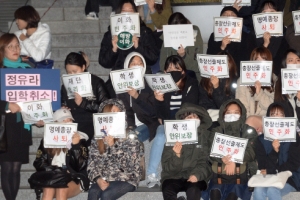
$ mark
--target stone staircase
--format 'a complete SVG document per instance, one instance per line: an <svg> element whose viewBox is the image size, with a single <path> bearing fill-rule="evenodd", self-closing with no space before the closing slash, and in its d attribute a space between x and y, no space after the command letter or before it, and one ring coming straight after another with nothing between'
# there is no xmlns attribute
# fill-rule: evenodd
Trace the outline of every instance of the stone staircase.
<svg viewBox="0 0 300 200"><path fill-rule="evenodd" d="M47 11L46 15L42 19L42 23L47 23L50 27L52 35L52 58L55 62L53 67L61 69L61 74L65 73L64 64L64 60L67 54L73 51L84 51L90 58L90 62L89 72L99 76L106 81L110 70L104 68L98 64L98 57L101 40L109 25L109 18L111 11L111 7L100 7L99 20L85 20L84 8L86 0L57 0L51 9L48 12L47 10L52 4L54 0L31 0L31 4L39 12L41 16ZM33 127L33 144L30 148L30 163L28 164L22 165L21 174L21 180L20 189L18 193L17 200L31 200L36 198L35 193L30 188L27 180L35 170L32 164L35 158L35 155L41 139L43 136L43 128ZM149 199L162 200L162 194L158 186L149 190L146 186L145 181L141 181L137 190L137 191L128 193L119 199L125 200L144 200ZM148 141L143 144L145 145L146 167L148 161L151 144ZM297 193L292 193L283 198L286 199L293 200L300 199L300 195ZM87 192L85 192L71 199L74 200L78 200L87 199ZM11 32L13 32L17 30L15 23L12 27ZM1 190L0 192L0 200L5 199ZM180 192L178 196L185 196L185 194Z"/></svg>

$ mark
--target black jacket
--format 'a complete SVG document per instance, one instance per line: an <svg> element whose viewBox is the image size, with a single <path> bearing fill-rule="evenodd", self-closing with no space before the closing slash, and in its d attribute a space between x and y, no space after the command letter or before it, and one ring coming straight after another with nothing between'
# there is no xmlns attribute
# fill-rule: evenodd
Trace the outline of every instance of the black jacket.
<svg viewBox="0 0 300 200"><path fill-rule="evenodd" d="M187 77L186 82L184 88L182 92L182 98L181 105L182 105L187 102L189 103L198 104L199 96L198 81L195 79L188 77L190 76L185 76ZM167 93L165 94L164 95L164 101L160 101L156 100L155 101L157 113L157 117L163 120L166 120L171 119L170 107L170 103L171 97L173 93Z"/></svg>
<svg viewBox="0 0 300 200"><path fill-rule="evenodd" d="M250 59L250 57L252 50L256 47L255 40L255 35L251 34L252 33L247 33L243 31L242 33L241 42L232 42L225 47L227 48L223 50L227 51L232 56L234 60L237 67L238 77L240 76L240 61L246 61ZM222 51L221 47L222 43L222 41L214 41L214 33L212 33L209 39L208 44L207 54L215 55Z"/></svg>
<svg viewBox="0 0 300 200"><path fill-rule="evenodd" d="M207 91L201 86L201 82L200 81L199 88L199 105L203 107L208 110L209 109L219 109L224 102L230 99L235 99L235 93L236 89L237 77L232 81L230 88L231 88L231 92L228 96L226 95L224 90L226 82L226 79L219 79L219 87L215 89L213 88L212 96L211 99L208 95Z"/></svg>
<svg viewBox="0 0 300 200"><path fill-rule="evenodd" d="M155 136L157 127L160 125L157 118L156 113L155 101L154 92L151 90L146 81L145 82L145 89L141 90L141 91L137 99L132 98L128 93L124 93L117 95L119 99L121 99L124 103L126 110L128 127L129 126L135 127L135 118L134 114L136 113L138 120L145 124L148 128L149 130L150 136L149 140L151 141Z"/></svg>
<svg viewBox="0 0 300 200"><path fill-rule="evenodd" d="M75 102L74 99L68 99L67 92L64 86L62 86L61 91L61 99L62 105L64 105L71 109L71 111L72 115L75 120L75 123L78 123L78 130L83 132L87 134L89 137L88 145L90 143L90 139L94 136L93 119L93 113L97 113L100 103L109 98L108 93L106 90L104 81L100 78L92 74L91 77L91 82L93 93L95 97L89 98L83 97L82 103L78 106Z"/></svg>
<svg viewBox="0 0 300 200"><path fill-rule="evenodd" d="M98 61L99 61L99 64L105 68L111 68L112 70L116 70L123 69L124 62L127 55L132 52L134 51L139 53L142 54L146 61L147 65L147 72L150 72L150 66L154 64L158 60L159 50L156 44L156 40L150 28L148 28L143 22L140 27L140 31L139 44L137 50L133 47L127 50L124 50L118 49L116 53L112 51L113 46L112 45L112 37L110 29L110 27L108 27L108 31L105 33L103 38L101 44Z"/></svg>
<svg viewBox="0 0 300 200"><path fill-rule="evenodd" d="M75 145L71 144L72 145L71 147L66 154L66 163L67 169L72 175L73 181L75 181L78 185L79 181L78 180L82 181L82 185L84 190L87 191L89 188L89 180L87 174L88 154L88 150L86 142L84 139L81 139L79 143ZM43 138L40 143L40 145L37 152L36 158L33 164L37 171L51 171L53 166L51 165L53 157L55 156L49 155L44 147Z"/></svg>

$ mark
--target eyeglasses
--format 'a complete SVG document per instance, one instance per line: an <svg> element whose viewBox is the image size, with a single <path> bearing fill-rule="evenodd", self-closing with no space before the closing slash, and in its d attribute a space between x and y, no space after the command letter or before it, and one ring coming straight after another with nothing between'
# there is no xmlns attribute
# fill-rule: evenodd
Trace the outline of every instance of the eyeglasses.
<svg viewBox="0 0 300 200"><path fill-rule="evenodd" d="M8 49L11 51L21 49L21 47L18 43L18 45L13 46L15 45L11 45L7 46L7 50Z"/></svg>

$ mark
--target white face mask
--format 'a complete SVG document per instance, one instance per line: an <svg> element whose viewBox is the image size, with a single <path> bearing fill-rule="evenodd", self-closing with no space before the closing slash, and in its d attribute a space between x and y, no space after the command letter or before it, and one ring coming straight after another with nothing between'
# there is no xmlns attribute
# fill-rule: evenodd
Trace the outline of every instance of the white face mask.
<svg viewBox="0 0 300 200"><path fill-rule="evenodd" d="M239 114L225 114L224 119L225 122L234 122L239 120L240 116Z"/></svg>
<svg viewBox="0 0 300 200"><path fill-rule="evenodd" d="M131 68L143 68L143 66L135 65L133 66L129 67Z"/></svg>
<svg viewBox="0 0 300 200"><path fill-rule="evenodd" d="M197 129L200 125L200 121L201 123L200 119L185 119L188 120L193 120L197 123L196 124Z"/></svg>
<svg viewBox="0 0 300 200"><path fill-rule="evenodd" d="M287 64L287 69L295 69L300 68L300 64Z"/></svg>

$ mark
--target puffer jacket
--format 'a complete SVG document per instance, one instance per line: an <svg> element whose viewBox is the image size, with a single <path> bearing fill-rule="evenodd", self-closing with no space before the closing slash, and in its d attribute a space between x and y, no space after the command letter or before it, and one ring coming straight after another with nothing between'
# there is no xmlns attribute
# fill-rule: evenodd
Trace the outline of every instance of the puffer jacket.
<svg viewBox="0 0 300 200"><path fill-rule="evenodd" d="M220 109L218 123L219 121L220 126L217 127L212 129L209 139L209 146L212 147L214 136L216 132L230 136L244 138L248 139L248 141L245 151L243 162L243 164L241 164L241 169L242 167L246 168L248 164L254 161L255 161L254 142L257 136L257 133L254 128L246 124L245 125L246 117L246 111L245 107L241 102L240 100L236 99L232 99L225 102L224 102ZM225 122L223 118L223 114L227 105L232 102L236 103L240 106L241 110L241 114L240 119L234 122ZM223 174L222 173L222 177L226 177L226 183L236 183L236 176L234 175L230 176ZM221 158L211 157L210 157L213 166L217 166L217 163L223 163ZM241 182L247 182L247 177L241 177ZM213 171L217 171L214 168ZM244 174L247 175L247 172Z"/></svg>
<svg viewBox="0 0 300 200"><path fill-rule="evenodd" d="M207 184L210 179L211 175L211 168L208 162L209 149L207 137L208 137L210 133L208 130L212 123L212 121L207 112L204 108L194 104L189 103L185 103L176 114L176 119L179 119L179 115L189 112L195 113L200 117L201 123L197 130L198 132L198 144L187 144L182 146L181 154L180 158L176 156L175 152L173 150L173 146L165 146L163 151L162 160L162 165L161 182L167 179L188 179L192 175L196 176L199 181L205 180Z"/></svg>
<svg viewBox="0 0 300 200"><path fill-rule="evenodd" d="M126 110L128 126L135 127L135 114L139 121L143 123L147 126L149 130L150 136L149 140L151 141L155 136L157 127L160 125L158 121L158 119L156 115L156 110L154 93L148 85L146 81L144 81L145 85L145 88L139 91L138 90L139 95L137 99L136 99L132 97L127 93L118 94L117 97L122 100L125 106ZM145 60L144 59L142 55L136 52L131 52L126 58L124 64L124 69L128 68L129 62L134 56L138 56L143 59L144 66L146 66ZM145 74L145 72L146 68L144 67L143 68L143 74Z"/></svg>
<svg viewBox="0 0 300 200"><path fill-rule="evenodd" d="M85 139L81 139L79 143L75 145L71 144L71 149L68 150L66 154L66 163L67 169L72 175L73 180L77 183L79 183L78 179L79 180L81 181L81 185L83 190L87 191L89 188L89 181L87 173L87 167L89 154ZM51 164L54 157L54 156L51 155L47 153L46 148L45 150L44 145L43 138L40 143L40 145L37 151L36 158L33 164L37 171L47 171L52 170L52 164ZM87 134L86 137L84 138L87 138Z"/></svg>
<svg viewBox="0 0 300 200"><path fill-rule="evenodd" d="M49 26L46 24L39 22L38 25L37 30L29 37L23 41L22 42L19 38L22 33L26 36L27 31L26 29L20 30L15 32L15 34L18 38L21 46L21 55L23 55L31 57L37 62L41 61L45 59L50 59L51 55L51 35Z"/></svg>
<svg viewBox="0 0 300 200"><path fill-rule="evenodd" d="M237 84L236 95L235 97L241 101L246 108L248 118L250 115L254 115L265 116L268 108L270 104L274 102L274 91L271 92L265 89L261 89L258 95L256 93L252 96L250 92L250 88L247 86L241 86L240 83L240 79L238 79ZM277 80L277 79L276 75L273 74L273 82L274 80L273 89Z"/></svg>
<svg viewBox="0 0 300 200"><path fill-rule="evenodd" d="M292 176L288 178L287 182L292 186L299 191L300 189L300 159L299 155L300 149L300 138L298 134L296 134L296 142L286 142L280 143L280 146L278 154L272 147L272 142L264 139L264 135L262 134L256 139L256 146L255 151L258 165L258 169L266 169L267 174L277 174L275 173L288 170L292 172ZM267 112L267 116L270 116L270 108L276 105L283 107L285 112L285 117L293 117L293 113L287 112L288 110L283 103L278 103L278 102L270 105Z"/></svg>

